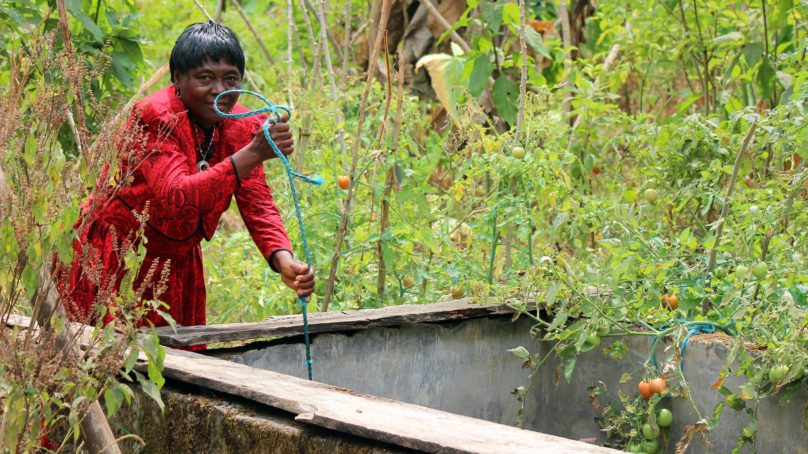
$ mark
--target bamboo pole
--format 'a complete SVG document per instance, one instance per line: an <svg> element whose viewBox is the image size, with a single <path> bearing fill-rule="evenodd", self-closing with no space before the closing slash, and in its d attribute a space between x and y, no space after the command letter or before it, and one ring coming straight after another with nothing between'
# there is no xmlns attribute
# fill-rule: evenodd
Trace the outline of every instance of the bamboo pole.
<svg viewBox="0 0 808 454"><path fill-rule="evenodd" d="M337 234L337 241L334 253L331 260L331 266L327 283L322 310L326 312L333 294L335 281L343 241L347 233L349 221L352 211L353 192L355 185L355 177L358 158L358 149L361 142L360 138L366 109L368 96L375 76L376 64L369 65L365 88L360 104L356 138L353 144L351 167L349 174L351 181L348 192L343 204L343 210L340 225ZM382 12L371 61L375 62L380 50L389 17L391 0L383 0Z"/></svg>
<svg viewBox="0 0 808 454"><path fill-rule="evenodd" d="M602 75L609 72L616 61L619 53L620 45L616 43L611 49L604 61L601 71L597 75L593 85L593 95L599 88ZM571 128L568 143L568 153L571 149L575 138L575 133L586 113L586 109L582 107L582 112L577 116Z"/></svg>
<svg viewBox="0 0 808 454"><path fill-rule="evenodd" d="M521 137L526 98L526 89L528 73L527 60L527 49L525 28L526 26L526 13L524 0L519 0L518 4L519 8L520 25L519 34L521 64L520 71L520 87L517 119L516 128L516 134L517 140L522 141Z"/></svg>
<svg viewBox="0 0 808 454"><path fill-rule="evenodd" d="M385 283L387 270L383 255L383 237L389 223L389 218L390 198L392 194L392 189L395 182L395 169L391 167L387 172L383 194L381 199L379 239L377 243L377 258L378 262L377 285L377 296L381 302L383 301L385 290ZM403 67L403 46L400 46L398 55L399 68L397 78L397 104L394 119L392 138L392 149L397 151L400 137L401 114L403 106L404 80Z"/></svg>
<svg viewBox="0 0 808 454"><path fill-rule="evenodd" d="M337 54L341 59L343 51L340 44L334 37L327 24L324 25L321 24L321 31L323 31L328 40L334 48ZM318 15L317 9L313 6L310 0L304 0L307 7L309 9L317 15ZM325 9L322 4L324 0L321 0L321 10Z"/></svg>
<svg viewBox="0 0 808 454"><path fill-rule="evenodd" d="M238 0L230 0L232 4L242 19L249 30L256 40L262 52L269 63L274 65L275 63L273 58L269 52L268 49L260 36L249 20L242 8Z"/></svg>
<svg viewBox="0 0 808 454"><path fill-rule="evenodd" d="M53 320L60 320L56 323L63 327L56 337L57 348L63 352L67 357L77 358L81 356L81 351L76 341L78 337L69 324L50 272L50 265L47 260L39 272L39 283L35 294L33 298L32 307L37 308L34 315L42 330L52 330ZM91 453L120 454L121 452L108 421L97 399L89 405L80 418L81 437L87 450Z"/></svg>
<svg viewBox="0 0 808 454"><path fill-rule="evenodd" d="M561 19L562 29L562 40L565 52L564 72L563 85L565 88L563 92L562 111L566 113L570 112L570 100L571 92L569 84L570 58L568 54L565 54L570 51L571 43L569 15L566 0L560 0L559 15Z"/></svg>
<svg viewBox="0 0 808 454"><path fill-rule="evenodd" d="M344 78L347 78L349 65L351 57L351 37L352 29L351 31L352 6L353 0L345 0L345 11L344 34L343 40L345 48L342 61L342 74Z"/></svg>
<svg viewBox="0 0 808 454"><path fill-rule="evenodd" d="M745 154L756 130L757 123L755 120L750 128L742 143L741 149L736 157L726 196L724 200L721 213L718 221L715 240L710 256L706 272L709 276L714 269L717 257L717 251L720 244L724 226L729 210L729 204L735 188L741 160ZM709 300L705 298L702 302L702 314L706 316L710 308L710 304Z"/></svg>

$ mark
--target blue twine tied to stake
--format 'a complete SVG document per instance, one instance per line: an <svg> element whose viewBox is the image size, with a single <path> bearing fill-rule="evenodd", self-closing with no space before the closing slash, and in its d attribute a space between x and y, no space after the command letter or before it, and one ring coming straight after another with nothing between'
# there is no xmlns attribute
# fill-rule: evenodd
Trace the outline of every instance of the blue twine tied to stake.
<svg viewBox="0 0 808 454"><path fill-rule="evenodd" d="M273 125L282 121L281 110L291 119L291 112L288 107L274 105L260 94L249 90L237 89L239 90L228 90L221 93L214 99L213 106L217 114L224 118L243 118L264 113L269 116L262 126L265 138L277 156L285 166L299 227L308 268L307 273L312 267L312 262L303 223L301 210L294 181L295 177L315 185L322 185L324 181L321 176L309 176L294 171L285 155L281 152L271 137L269 129ZM246 112L233 114L222 112L218 107L219 98L231 93L248 94L254 96L263 102L266 106ZM307 317L307 299L303 297L298 297L302 310L308 379L312 380L312 361L310 349L310 342Z"/></svg>

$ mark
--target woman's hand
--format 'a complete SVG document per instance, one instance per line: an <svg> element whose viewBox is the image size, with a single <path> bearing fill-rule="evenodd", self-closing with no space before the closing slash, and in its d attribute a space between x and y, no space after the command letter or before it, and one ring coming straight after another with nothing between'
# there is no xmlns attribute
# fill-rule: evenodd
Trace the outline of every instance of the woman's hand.
<svg viewBox="0 0 808 454"><path fill-rule="evenodd" d="M284 122L289 118L284 114L281 118L282 122L272 124L269 129L271 138L275 143L279 150L286 156L290 155L294 150L294 142L293 135L288 124ZM277 158L277 155L268 143L264 135L263 128L259 128L255 135L253 142L261 152L263 160Z"/></svg>
<svg viewBox="0 0 808 454"><path fill-rule="evenodd" d="M296 259L288 251L282 250L272 254L272 265L280 274L283 281L287 286L296 291L297 295L301 297L307 297L312 294L315 288L315 275L312 269L310 271L307 264Z"/></svg>
<svg viewBox="0 0 808 454"><path fill-rule="evenodd" d="M235 168L236 174L240 179L247 175L251 170L259 165L266 160L279 157L268 143L264 134L262 126L256 132L252 141L246 146L235 153L231 156ZM290 155L294 150L294 142L293 135L288 124L284 122L289 118L285 114L281 116L281 121L270 126L270 136L280 151L286 156Z"/></svg>

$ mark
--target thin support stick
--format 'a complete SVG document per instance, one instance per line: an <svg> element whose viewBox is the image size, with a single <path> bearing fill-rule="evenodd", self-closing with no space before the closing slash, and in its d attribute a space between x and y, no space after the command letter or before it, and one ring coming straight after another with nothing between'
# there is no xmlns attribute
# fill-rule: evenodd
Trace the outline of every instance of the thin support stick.
<svg viewBox="0 0 808 454"><path fill-rule="evenodd" d="M715 266L717 255L718 246L720 246L724 223L729 212L729 206L736 184L741 160L745 154L756 130L757 122L753 123L744 139L740 150L736 158L728 188L727 195L724 200L722 210L717 225L715 242L711 251L707 269L707 275L711 274ZM702 314L706 316L710 308L710 302L707 298L702 301Z"/></svg>
<svg viewBox="0 0 808 454"><path fill-rule="evenodd" d="M516 128L516 137L518 141L522 141L522 127L524 116L526 97L526 89L528 73L527 58L527 50L525 29L526 25L526 13L524 0L519 0L518 4L519 8L520 27L519 32L520 56L521 60L518 110Z"/></svg>
<svg viewBox="0 0 808 454"><path fill-rule="evenodd" d="M324 298L323 311L326 311L333 294L339 260L343 241L346 235L351 214L353 191L355 184L354 178L358 160L358 150L361 140L355 140L353 144L352 159L350 173L351 183L348 189L348 193L344 201L341 220L337 234L336 245L332 260ZM365 88L360 105L356 136L360 138L366 110L368 96L375 76L376 64L369 65ZM389 16L391 0L383 0L382 12L371 61L375 62L378 56L385 32L386 33Z"/></svg>
<svg viewBox="0 0 808 454"><path fill-rule="evenodd" d="M253 36L256 40L264 56L270 64L275 64L274 60L268 50L268 49L260 36L249 20L247 16L243 10L238 0L230 0L232 4L238 13ZM198 0L194 0L195 2Z"/></svg>
<svg viewBox="0 0 808 454"><path fill-rule="evenodd" d="M439 24L447 30L452 30L450 33L451 38L460 46L463 51L468 53L471 50L469 46L461 36L454 31L452 26L448 22L431 2L430 0L419 0L422 5L427 8L428 11Z"/></svg>

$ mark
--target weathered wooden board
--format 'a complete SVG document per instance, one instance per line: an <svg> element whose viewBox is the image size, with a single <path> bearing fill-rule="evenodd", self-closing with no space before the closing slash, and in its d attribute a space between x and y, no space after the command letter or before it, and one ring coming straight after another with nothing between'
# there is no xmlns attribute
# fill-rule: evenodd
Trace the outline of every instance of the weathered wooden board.
<svg viewBox="0 0 808 454"><path fill-rule="evenodd" d="M198 354L167 348L163 374L170 378L249 399L296 414L297 420L339 431L427 452L504 454L511 453L600 453L619 452L610 449L549 435L387 399L355 393L347 389L309 381Z"/></svg>
<svg viewBox="0 0 808 454"><path fill-rule="evenodd" d="M313 312L308 315L309 332L314 333L364 329L382 326L393 326L412 323L433 322L481 317L512 312L507 306L492 304L473 304L469 298L449 302L421 305L405 305L346 312ZM261 322L224 324L188 327L178 327L176 333L169 327L162 327L157 329L162 344L174 347L194 345L217 342L240 341L272 337L299 335L303 333L303 322L302 315L275 316Z"/></svg>

